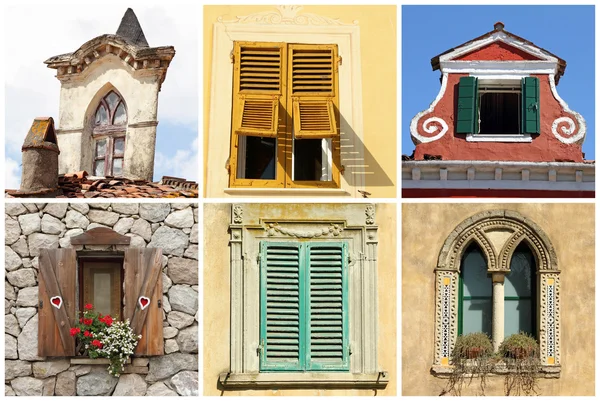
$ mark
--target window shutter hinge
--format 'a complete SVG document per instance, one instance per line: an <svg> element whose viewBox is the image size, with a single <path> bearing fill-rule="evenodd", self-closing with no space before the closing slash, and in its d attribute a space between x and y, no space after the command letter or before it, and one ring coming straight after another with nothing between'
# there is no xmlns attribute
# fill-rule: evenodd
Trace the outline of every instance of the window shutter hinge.
<svg viewBox="0 0 600 401"><path fill-rule="evenodd" d="M345 171L345 167L343 164L340 169L340 173L343 175Z"/></svg>
<svg viewBox="0 0 600 401"><path fill-rule="evenodd" d="M39 309L42 309L43 307L43 300L40 300L39 303Z"/></svg>
<svg viewBox="0 0 600 401"><path fill-rule="evenodd" d="M338 64L341 65L342 65L342 56L338 56Z"/></svg>
<svg viewBox="0 0 600 401"><path fill-rule="evenodd" d="M230 159L228 159L226 163L226 166L225 167L228 173L229 176L231 173L231 168Z"/></svg>
<svg viewBox="0 0 600 401"><path fill-rule="evenodd" d="M230 55L230 59L232 64L233 64L235 60L234 52L235 51L231 50Z"/></svg>
<svg viewBox="0 0 600 401"><path fill-rule="evenodd" d="M257 255L257 262L260 266L261 262L261 255L259 255L261 254Z"/></svg>
<svg viewBox="0 0 600 401"><path fill-rule="evenodd" d="M348 355L352 355L352 348L350 344L349 343L347 347L348 353Z"/></svg>
<svg viewBox="0 0 600 401"><path fill-rule="evenodd" d="M261 355L264 349L264 340L263 338L257 347L257 355Z"/></svg>

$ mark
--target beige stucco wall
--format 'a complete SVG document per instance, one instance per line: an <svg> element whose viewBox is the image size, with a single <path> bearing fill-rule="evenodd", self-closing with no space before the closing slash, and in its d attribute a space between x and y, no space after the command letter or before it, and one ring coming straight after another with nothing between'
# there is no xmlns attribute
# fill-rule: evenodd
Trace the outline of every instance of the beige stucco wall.
<svg viewBox="0 0 600 401"><path fill-rule="evenodd" d="M91 129L96 109L100 101L111 89L115 89L123 98L127 109L128 125L150 123L150 127L143 128L143 136L136 135L136 128L129 127L126 136L126 144L124 166L124 176L131 178L152 179L156 130L159 83L159 77L156 73L136 72L115 55L111 54L93 62L81 75L71 81L61 84L58 128L58 144L61 151L59 158L59 170L60 174L84 170L92 173L93 154L94 150L91 135Z"/></svg>
<svg viewBox="0 0 600 401"><path fill-rule="evenodd" d="M464 220L482 211L494 209L514 210L539 225L551 241L555 249L561 276L561 379L539 379L539 391L540 395L594 395L595 383L595 305L594 267L595 263L595 241L594 204L469 204L403 204L402 212L402 395L439 395L446 384L445 380L433 377L429 372L433 362L435 294L434 271L439 253L445 240L455 227ZM486 389L486 395L503 395L503 378L492 377ZM462 395L475 395L479 389L476 379L470 387Z"/></svg>
<svg viewBox="0 0 600 401"><path fill-rule="evenodd" d="M364 170L365 190L371 193L373 198L390 198L396 196L396 24L396 6L304 6L297 14L311 13L339 20L345 24L353 24L355 20L360 28L360 52L362 92L362 126L364 149L364 160L360 164L365 166ZM244 16L259 12L276 11L275 6L205 6L203 31L204 63L203 77L204 81L203 97L204 111L204 156L205 194L209 197L222 197L229 196L222 191L227 185L226 159L207 166L209 152L221 147L219 142L226 141L228 148L230 139L230 132L220 133L209 139L208 134L210 121L212 60L213 50L213 26L221 16L224 21L235 20L237 16ZM214 179L214 188L207 187L207 175L218 176L222 179ZM350 196L360 197L359 192L349 189ZM264 32L270 31L268 26Z"/></svg>
<svg viewBox="0 0 600 401"><path fill-rule="evenodd" d="M204 395L221 395L221 391L217 388L219 374L229 370L230 359L230 252L229 245L230 204L204 204L204 246L205 252L203 269L204 285L204 299L203 322L204 329L203 380ZM386 389L377 391L377 395L396 395L397 388L396 349L397 328L396 321L397 312L396 283L397 272L396 265L396 204L376 204L376 223L378 227L378 311L379 315L378 338L378 366L388 372L390 379ZM268 211L269 215L292 216L296 219L306 218L314 215L315 211L309 205L295 204L244 204L244 220L263 215ZM373 390L251 390L247 391L226 391L224 395L255 395L259 396L278 395L375 395ZM328 213L333 219L354 208L361 212L352 217L365 221L364 205L343 205L330 204L317 206L319 214Z"/></svg>

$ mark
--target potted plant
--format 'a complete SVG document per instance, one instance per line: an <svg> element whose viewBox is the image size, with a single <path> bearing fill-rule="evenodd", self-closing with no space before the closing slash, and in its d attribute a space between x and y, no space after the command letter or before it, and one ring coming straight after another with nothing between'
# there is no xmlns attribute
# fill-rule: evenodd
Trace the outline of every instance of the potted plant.
<svg viewBox="0 0 600 401"><path fill-rule="evenodd" d="M481 395L485 395L485 389L487 376L492 367L491 358L493 354L493 347L490 339L485 333L477 332L458 336L451 354L451 364L454 368L450 374L447 387L441 392L444 394L449 393L460 396L462 388L465 383L465 379L468 379L467 385L470 385L473 378L479 377L479 387Z"/></svg>
<svg viewBox="0 0 600 401"><path fill-rule="evenodd" d="M539 357L539 346L536 340L527 333L522 332L508 337L500 344L498 355L503 358L507 371L505 378L505 395L526 395L537 394L537 380L541 367Z"/></svg>
<svg viewBox="0 0 600 401"><path fill-rule="evenodd" d="M92 359L101 358L107 358L109 361L108 371L114 376L118 377L122 372L125 361L132 355L141 335L136 335L129 325L129 321L119 321L114 319L109 315L104 316L100 313L95 312L92 304L86 304L83 312L78 324L70 330L70 335L76 338L76 354L80 356L88 357Z"/></svg>

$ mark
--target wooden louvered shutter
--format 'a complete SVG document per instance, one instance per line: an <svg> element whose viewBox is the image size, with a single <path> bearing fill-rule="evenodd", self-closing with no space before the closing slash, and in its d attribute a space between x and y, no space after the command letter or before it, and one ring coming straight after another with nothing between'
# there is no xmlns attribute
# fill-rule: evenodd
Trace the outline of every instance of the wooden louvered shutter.
<svg viewBox="0 0 600 401"><path fill-rule="evenodd" d="M456 122L456 133L478 133L478 80L474 77L461 77L459 82L458 93L458 100Z"/></svg>
<svg viewBox="0 0 600 401"><path fill-rule="evenodd" d="M290 44L288 48L288 62L290 66L288 77L288 87L291 92L294 134L297 139L314 139L335 137L338 133L338 120L336 116L338 111L338 58L337 45L318 45Z"/></svg>
<svg viewBox="0 0 600 401"><path fill-rule="evenodd" d="M62 249L40 249L39 264L40 273L38 277L39 283L39 306L38 311L39 315L38 330L38 356L75 356L75 340L70 335L70 329L76 320L76 253L74 248L64 248Z"/></svg>
<svg viewBox="0 0 600 401"><path fill-rule="evenodd" d="M301 266L303 262L303 257L300 244L284 243L261 242L261 292L260 367L261 371L294 371L303 370L303 358L305 354L302 331L304 302L302 281L303 277Z"/></svg>
<svg viewBox="0 0 600 401"><path fill-rule="evenodd" d="M125 300L124 313L125 318L130 320L130 325L135 333L142 335L135 350L135 355L164 355L163 333L162 284L162 272L161 268L162 250L153 248L129 248L125 250L124 261L124 296ZM148 305L141 309L147 299Z"/></svg>
<svg viewBox="0 0 600 401"><path fill-rule="evenodd" d="M234 94L233 117L233 130L234 134L265 137L276 137L279 124L279 110L281 106L280 100L284 89L283 75L285 70L284 44L278 43L234 42Z"/></svg>
<svg viewBox="0 0 600 401"><path fill-rule="evenodd" d="M327 243L314 243L308 244L307 249L309 269L308 278L308 307L309 321L307 347L307 370L349 370L348 325L348 302L347 265L347 243Z"/></svg>
<svg viewBox="0 0 600 401"><path fill-rule="evenodd" d="M539 89L539 79L536 77L526 77L521 80L522 100L522 119L521 123L522 129L521 128L522 133L536 134L540 134L540 112Z"/></svg>

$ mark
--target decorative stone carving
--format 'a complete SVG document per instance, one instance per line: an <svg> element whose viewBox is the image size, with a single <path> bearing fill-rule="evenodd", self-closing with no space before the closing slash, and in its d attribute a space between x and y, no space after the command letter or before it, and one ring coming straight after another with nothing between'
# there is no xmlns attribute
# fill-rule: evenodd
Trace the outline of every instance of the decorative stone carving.
<svg viewBox="0 0 600 401"><path fill-rule="evenodd" d="M278 233L287 236L298 238L316 238L332 236L336 237L340 235L345 228L340 224L331 223L328 227L317 229L311 229L303 230L282 226L278 223L268 223L265 227L268 236L274 236Z"/></svg>
<svg viewBox="0 0 600 401"><path fill-rule="evenodd" d="M311 13L306 13L298 14L303 7L294 5L282 5L274 7L277 9L252 14L245 16L238 16L233 20L225 20L221 17L218 17L217 21L223 23L257 24L276 25L284 24L289 25L357 25L358 21L354 20L352 24L343 23L338 19L331 18Z"/></svg>
<svg viewBox="0 0 600 401"><path fill-rule="evenodd" d="M233 216L232 220L233 224L242 224L243 222L243 209L242 205L236 204L238 205L233 205Z"/></svg>
<svg viewBox="0 0 600 401"><path fill-rule="evenodd" d="M367 225L371 225L375 224L375 206L371 204L367 205L365 210L366 218L366 223Z"/></svg>
<svg viewBox="0 0 600 401"><path fill-rule="evenodd" d="M512 256L519 243L525 241L535 255L538 277L538 286L540 293L540 303L537 307L541 316L541 324L539 337L542 366L558 366L560 362L560 319L559 296L559 273L556 254L554 248L546 235L537 224L514 211L502 210L492 210L480 213L467 219L457 226L447 238L440 252L436 270L436 321L434 366L447 367L457 334L458 316L458 296L457 285L460 272L460 260L465 249L472 241L477 243L487 259L488 272L498 272L509 273ZM493 235L499 230L507 231L511 234L505 237L499 253L493 245L494 241L498 242L501 237Z"/></svg>

